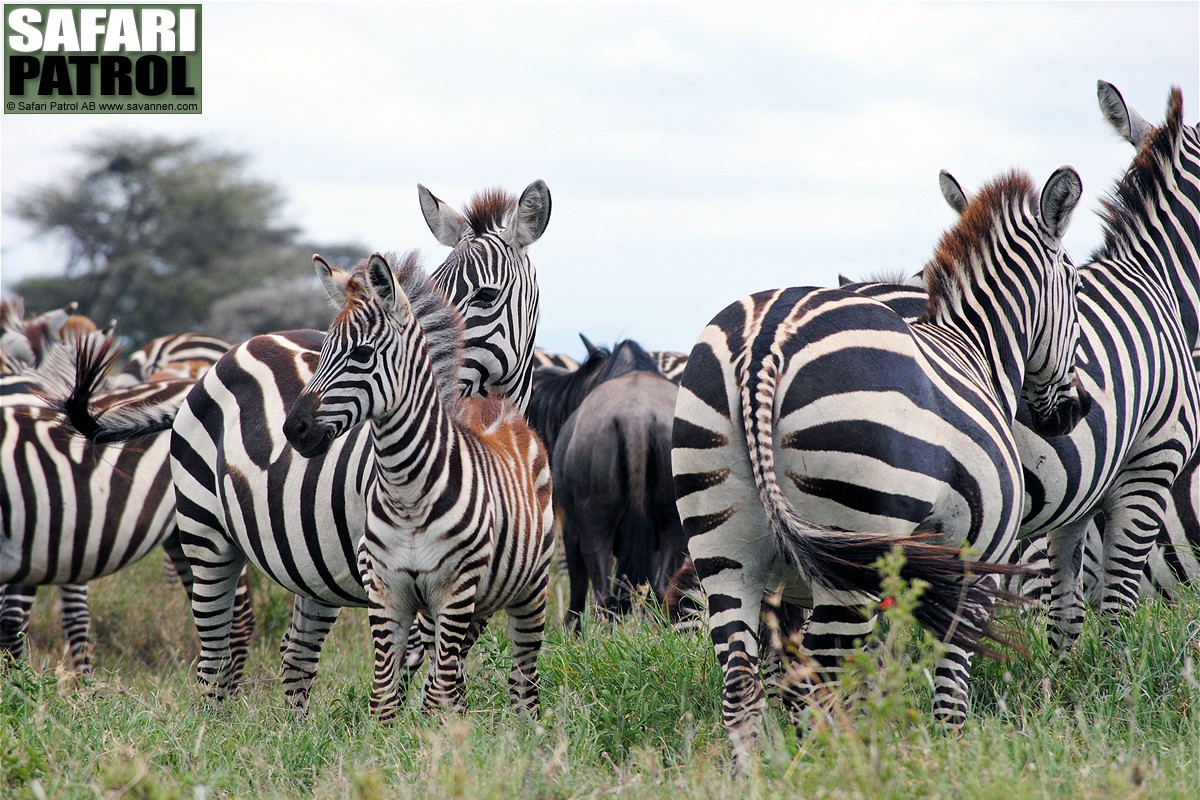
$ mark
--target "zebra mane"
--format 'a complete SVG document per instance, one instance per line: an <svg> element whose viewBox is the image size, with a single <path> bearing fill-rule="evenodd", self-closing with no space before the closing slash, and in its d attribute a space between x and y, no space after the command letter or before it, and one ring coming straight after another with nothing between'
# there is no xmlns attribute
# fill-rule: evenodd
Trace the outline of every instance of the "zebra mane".
<svg viewBox="0 0 1200 800"><path fill-rule="evenodd" d="M456 416L461 400L458 377L463 358L462 353L465 327L461 314L448 300L442 290L435 285L420 264L419 253L415 250L398 257L392 252L386 253L384 257L395 276L424 335L438 391L444 406ZM369 260L364 258L353 270L346 288L347 297L362 296L367 292L366 268Z"/></svg>
<svg viewBox="0 0 1200 800"><path fill-rule="evenodd" d="M873 271L856 280L844 275L839 275L839 286L861 283L874 283L912 285L923 287L920 272L914 277L901 268L889 269L885 268Z"/></svg>
<svg viewBox="0 0 1200 800"><path fill-rule="evenodd" d="M927 322L934 320L947 305L953 305L970 287L974 280L969 266L980 254L989 252L1001 226L996 222L1008 209L1028 203L1035 209L1039 206L1036 188L1027 174L1016 170L1012 170L986 184L974 197L960 217L958 223L944 234L933 257L925 267L923 272L929 297L927 309L920 321Z"/></svg>
<svg viewBox="0 0 1200 800"><path fill-rule="evenodd" d="M518 198L499 187L495 187L478 192L472 199L464 211L465 216L475 236L479 236L491 231L496 231L502 228L508 215L517 206Z"/></svg>
<svg viewBox="0 0 1200 800"><path fill-rule="evenodd" d="M1129 168L1106 197L1102 198L1100 215L1103 222L1104 243L1090 256L1089 261L1118 258L1140 234L1136 233L1148 223L1160 189L1168 181L1183 138L1182 93L1178 86L1172 88L1169 98L1166 122L1147 135ZM1184 215L1184 225L1197 225L1194 219Z"/></svg>

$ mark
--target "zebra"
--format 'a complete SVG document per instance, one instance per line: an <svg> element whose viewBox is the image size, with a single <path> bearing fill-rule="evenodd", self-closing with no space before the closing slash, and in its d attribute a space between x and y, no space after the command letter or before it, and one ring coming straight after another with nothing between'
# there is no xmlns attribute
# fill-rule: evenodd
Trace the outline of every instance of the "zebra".
<svg viewBox="0 0 1200 800"><path fill-rule="evenodd" d="M687 364L688 354L672 351L650 351L650 355L655 361L659 372L666 378L677 385L681 382L682 376Z"/></svg>
<svg viewBox="0 0 1200 800"><path fill-rule="evenodd" d="M1029 177L1014 171L987 184L924 267L930 295L923 319L911 326L878 301L836 289L788 288L757 293L727 306L701 333L685 369L676 409L672 456L677 503L695 566L708 599L710 634L723 675L723 718L737 765L746 767L764 701L757 634L763 590L786 582L788 601L814 608L803 643L826 674L833 674L853 641L872 630L864 619L864 595L878 591L879 577L870 564L897 544L906 554L905 576L929 581L917 619L943 637L948 649L936 668L934 714L953 728L965 721L971 653L988 630L989 608L998 591L992 574L1005 574L1020 522L1022 477L1011 428L1019 395L1025 393L1044 432L1068 432L1086 411L1089 399L1073 374L1078 327L1073 295L1078 275L1062 254L1061 238L1083 187L1073 168L1057 169L1038 196ZM786 686L784 704L798 723L801 700L817 687L811 683ZM958 547L966 545L979 556L976 562L961 561ZM987 577L968 581L967 570Z"/></svg>
<svg viewBox="0 0 1200 800"><path fill-rule="evenodd" d="M539 347L535 349L533 365L535 370L544 367L554 367L569 372L577 370L580 366L579 362L567 355L550 351Z"/></svg>
<svg viewBox="0 0 1200 800"><path fill-rule="evenodd" d="M192 584L174 526L174 497L168 469L169 437L159 436L136 447L118 445L89 452L57 430L62 422L43 398L55 392L60 383L76 380L76 366L85 380L97 386L117 355L115 335L111 329L58 346L43 368L24 375L29 386L40 392L13 406L5 394L3 449L0 466L5 488L0 494L0 517L5 537L5 581L13 574L21 582L3 586L0 613L0 649L19 659L22 654L24 637L38 585L58 583L63 602L62 621L74 670L83 674L91 673L90 612L86 581L115 571L140 558L159 543L188 593ZM108 390L96 396L97 404L171 401L181 399L194 381L161 379ZM236 654L239 670L248 652L247 640L253 623L247 586L243 578L238 585ZM171 368L171 358L162 357L158 365ZM209 347L222 340L202 336ZM170 337L182 342L189 334Z"/></svg>
<svg viewBox="0 0 1200 800"><path fill-rule="evenodd" d="M369 421L373 458L365 481L366 529L357 549L363 585L367 588L375 661L371 711L382 720L393 718L411 672L400 663L418 610L427 612L435 625L435 657L426 678L425 706L464 709L463 662L477 635L495 611L506 609L512 650L511 699L516 710L537 714L537 660L545 625L552 532L551 479L547 450L510 399L460 396L455 380L461 358L462 319L409 254L398 263L377 253L349 274L313 257L322 282L340 312L324 340L315 371L291 407L283 430L295 451L307 457L326 452L331 442L362 422Z"/></svg>
<svg viewBox="0 0 1200 800"><path fill-rule="evenodd" d="M201 645L201 680L214 703L228 697L238 686L227 671L234 580L247 562L296 595L289 628L281 645L283 689L296 711L305 713L323 642L343 606L364 607L369 599L360 579L356 550L365 526L367 477L374 459L367 425L333 442L322 457L303 459L281 434L286 412L312 375L325 334L317 331L291 331L252 338L231 350L197 383L181 405L114 409L98 421L82 406L71 420L99 441L118 440L171 426L171 468L176 490L182 545L194 575L193 614ZM550 219L550 193L544 181L536 180L517 198L497 188L476 194L462 215L418 185L419 204L436 239L455 248L430 278L464 318L463 359L457 378L464 393L511 394L522 411L528 401L539 304L536 277L526 249L542 235Z"/></svg>
<svg viewBox="0 0 1200 800"><path fill-rule="evenodd" d="M1176 281L1185 318L1194 324L1187 329L1196 334L1200 309L1194 304L1200 289L1196 282L1200 201L1197 176L1200 171L1200 126L1182 124L1182 93L1173 88L1168 104L1167 119L1162 127L1151 124L1129 106L1116 88L1102 81L1099 85L1100 101L1107 120L1122 138L1139 150L1138 160L1147 149L1158 147L1163 171L1154 175L1161 179L1163 196L1158 205L1151 207L1156 224L1146 226L1143 247L1167 264L1172 262L1184 285ZM1196 450L1173 485L1164 512L1164 524L1151 551L1140 581L1140 595L1155 593L1174 598L1181 584L1200 578L1200 450ZM1108 521L1097 517L1097 524L1088 530L1088 544L1102 537L1100 529ZM1191 340L1192 364L1200 370L1200 340ZM1097 571L1094 546L1085 552L1084 567ZM1169 167L1165 157L1169 146L1171 153ZM1161 129L1178 129L1164 136Z"/></svg>
<svg viewBox="0 0 1200 800"><path fill-rule="evenodd" d="M219 337L193 332L184 332L159 337L152 340L131 355L113 383L120 386L173 376L183 378L198 379L223 355L233 347L233 343Z"/></svg>
<svg viewBox="0 0 1200 800"><path fill-rule="evenodd" d="M0 361L0 397L7 408L47 408L43 393L63 381L69 381L76 350L85 336L97 329L90 319L75 315L76 303L24 320L24 303L18 296L8 301L0 301L0 327L3 331L3 357ZM61 603L61 621L73 670L82 675L90 674L92 667L90 641L90 619L86 584L64 584L59 587ZM0 652L18 661L22 657L29 618L37 590L37 586L0 584ZM101 335L110 338L114 334L111 327Z"/></svg>
<svg viewBox="0 0 1200 800"><path fill-rule="evenodd" d="M1200 329L1200 274L1195 256L1200 246L1200 148L1196 128L1182 125L1182 93L1172 90L1165 125L1155 128L1129 107L1113 85L1099 81L1098 98L1107 120L1122 136L1139 136L1139 153L1103 205L1104 243L1080 270L1081 378L1095 402L1086 421L1066 437L1047 439L1030 430L1021 414L1015 432L1026 474L1027 506L1021 528L1025 562L1046 566L1043 578L1027 581L1021 591L1035 597L1049 596L1051 644L1065 650L1079 636L1084 618L1085 584L1102 613L1116 613L1135 605L1147 574L1188 563L1189 551L1185 527L1167 528L1168 506L1181 474L1185 483L1175 495L1187 493L1196 470L1187 468L1199 444L1200 388L1192 355ZM962 211L968 198L950 177L942 174L943 193L952 207ZM1166 540L1159 559L1150 559L1156 538Z"/></svg>

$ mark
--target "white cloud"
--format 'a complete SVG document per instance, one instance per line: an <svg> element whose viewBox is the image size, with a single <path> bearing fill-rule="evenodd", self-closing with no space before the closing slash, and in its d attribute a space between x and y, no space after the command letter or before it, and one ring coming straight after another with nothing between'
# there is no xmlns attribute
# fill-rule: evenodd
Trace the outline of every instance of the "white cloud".
<svg viewBox="0 0 1200 800"><path fill-rule="evenodd" d="M679 73L690 73L700 71L703 61L692 52L678 46L668 37L657 30L643 28L632 31L617 39L604 42L594 48L591 56L598 65L613 68L640 70L648 69Z"/></svg>

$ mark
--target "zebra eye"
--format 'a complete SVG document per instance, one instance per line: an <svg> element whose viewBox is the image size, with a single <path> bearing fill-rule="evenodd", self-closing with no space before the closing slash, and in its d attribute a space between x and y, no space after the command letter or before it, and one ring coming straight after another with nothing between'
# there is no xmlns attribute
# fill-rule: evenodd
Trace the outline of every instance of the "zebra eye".
<svg viewBox="0 0 1200 800"><path fill-rule="evenodd" d="M374 348L366 344L360 344L353 349L350 354L351 359L361 362L365 362L370 360L374 353Z"/></svg>
<svg viewBox="0 0 1200 800"><path fill-rule="evenodd" d="M470 306L485 308L495 305L500 296L500 290L494 287L482 287L475 293L470 302Z"/></svg>

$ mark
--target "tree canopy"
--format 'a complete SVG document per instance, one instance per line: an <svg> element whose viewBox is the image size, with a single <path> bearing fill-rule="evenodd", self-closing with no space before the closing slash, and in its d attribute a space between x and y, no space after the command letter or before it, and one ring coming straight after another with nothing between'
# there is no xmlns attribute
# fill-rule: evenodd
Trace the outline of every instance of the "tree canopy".
<svg viewBox="0 0 1200 800"><path fill-rule="evenodd" d="M217 300L265 286L290 283L311 274L310 257L313 251L349 248L299 244L297 229L278 220L284 199L275 185L246 176L246 155L214 150L198 140L109 134L82 146L83 168L60 182L37 188L15 199L14 212L42 233L63 238L68 246L68 257L61 276L27 278L15 287L30 309L53 308L76 299L80 312L102 323L117 319L122 333L135 342L182 330L208 331L211 311ZM246 330L257 327L244 320Z"/></svg>

